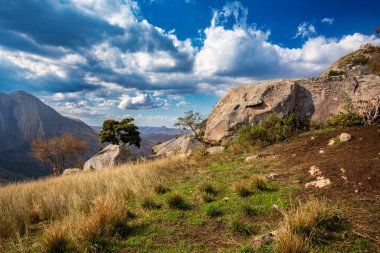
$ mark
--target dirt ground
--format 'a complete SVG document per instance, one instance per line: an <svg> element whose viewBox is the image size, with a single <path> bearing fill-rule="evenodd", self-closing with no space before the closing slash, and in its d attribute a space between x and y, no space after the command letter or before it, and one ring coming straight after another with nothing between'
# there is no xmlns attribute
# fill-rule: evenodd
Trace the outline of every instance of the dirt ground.
<svg viewBox="0 0 380 253"><path fill-rule="evenodd" d="M280 172L283 177L297 181L303 186L306 183L316 179L309 174L310 166L316 166L322 173L323 177L327 178L331 181L331 185L321 188L312 187L306 188L301 192L305 195L310 195L321 196L331 200L337 201L342 204L347 208L347 214L349 221L353 226L353 233L360 237L364 237L375 242L380 246L380 125L369 127L363 127L355 129L345 130L336 130L329 132L320 134L311 132L297 137L295 139L269 147L265 152L272 154L270 157L278 164L276 171ZM353 138L347 142L337 143L331 147L327 145L331 139L337 138L342 132L349 133Z"/></svg>

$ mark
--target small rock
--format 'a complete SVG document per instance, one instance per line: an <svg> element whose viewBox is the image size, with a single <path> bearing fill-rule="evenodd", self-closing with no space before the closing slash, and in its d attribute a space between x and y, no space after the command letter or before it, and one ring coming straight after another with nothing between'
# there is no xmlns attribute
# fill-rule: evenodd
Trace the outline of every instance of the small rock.
<svg viewBox="0 0 380 253"><path fill-rule="evenodd" d="M278 178L280 175L276 173L272 173L268 175L267 174L266 178L271 179Z"/></svg>
<svg viewBox="0 0 380 253"><path fill-rule="evenodd" d="M84 171L78 168L67 168L69 169L65 169L62 174L64 176L76 174L81 173Z"/></svg>
<svg viewBox="0 0 380 253"><path fill-rule="evenodd" d="M230 200L230 198L229 197L225 197L224 196L223 201L227 201L226 202Z"/></svg>
<svg viewBox="0 0 380 253"><path fill-rule="evenodd" d="M313 136L309 139L311 140L315 140L315 137Z"/></svg>
<svg viewBox="0 0 380 253"><path fill-rule="evenodd" d="M312 166L309 170L310 175L315 176L320 176L322 173L320 169L316 166L314 166L316 165Z"/></svg>
<svg viewBox="0 0 380 253"><path fill-rule="evenodd" d="M266 234L255 238L253 244L254 247L256 248L260 248L262 245L267 244L273 241L275 237L275 233L273 232Z"/></svg>
<svg viewBox="0 0 380 253"><path fill-rule="evenodd" d="M346 133L342 133L341 135L340 133L339 139L341 142L345 142L351 139L352 138L350 134Z"/></svg>
<svg viewBox="0 0 380 253"><path fill-rule="evenodd" d="M207 148L207 153L211 154L215 154L220 153L224 151L225 147L221 146L214 146L216 147Z"/></svg>
<svg viewBox="0 0 380 253"><path fill-rule="evenodd" d="M318 188L322 188L331 184L330 178L329 180L327 177L327 179L323 177L318 177L318 180L307 183L305 185L306 188L313 186Z"/></svg>
<svg viewBox="0 0 380 253"><path fill-rule="evenodd" d="M328 146L333 146L335 144L335 140L331 139L328 144Z"/></svg>
<svg viewBox="0 0 380 253"><path fill-rule="evenodd" d="M320 151L319 149L319 154L324 154L325 152L322 148Z"/></svg>
<svg viewBox="0 0 380 253"><path fill-rule="evenodd" d="M250 163L256 160L257 160L258 156L257 158L257 155L253 155L253 156L246 157L245 161L246 163Z"/></svg>
<svg viewBox="0 0 380 253"><path fill-rule="evenodd" d="M273 209L278 210L279 208L280 207L276 204L273 204L272 207Z"/></svg>
<svg viewBox="0 0 380 253"><path fill-rule="evenodd" d="M293 157L297 156L297 154L292 154L292 158Z"/></svg>

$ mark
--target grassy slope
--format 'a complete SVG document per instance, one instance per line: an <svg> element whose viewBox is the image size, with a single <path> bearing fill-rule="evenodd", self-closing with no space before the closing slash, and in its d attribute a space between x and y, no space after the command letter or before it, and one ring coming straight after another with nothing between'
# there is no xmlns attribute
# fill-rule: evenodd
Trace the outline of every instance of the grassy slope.
<svg viewBox="0 0 380 253"><path fill-rule="evenodd" d="M40 252L47 249L52 241L56 241L62 231L74 246L69 252L221 252L253 252L252 243L256 236L278 229L284 217L283 214L296 200L324 195L317 191L304 193L303 183L311 180L305 171L302 163L291 164L292 170L278 170L288 166L283 159L274 159L273 155L250 164L244 163L244 158L255 151L234 148L217 155L204 155L198 152L190 159L172 158L135 165L100 173L78 175L4 187L0 189L0 234L4 237L11 236L0 241L2 248L1 252ZM351 217L350 221L345 222L345 230L340 232L326 244L316 245L315 252L376 252L378 249L372 237L368 238L354 233L350 203L342 202L335 198L332 207L336 201L342 209L345 217ZM88 245L88 233L82 232L96 230L92 224L97 224L97 204L99 200L106 213L105 217L115 217L114 212L130 212L135 215L128 215L128 233L99 232L103 240ZM252 175L266 175L273 171L282 173L283 177L268 182L268 189L261 191L251 188ZM180 194L188 204L186 210L177 210L169 206L168 201L174 193ZM289 142L277 145L274 150L289 149L294 152L295 146L304 143L310 136L300 136ZM204 190L201 186L206 183L211 185L215 193L209 194L210 203L205 203ZM249 196L241 197L236 190L236 184L246 186L250 192ZM376 215L376 202L368 207L367 216ZM273 244L262 248L259 252L273 252ZM159 194L153 189L159 185L167 190ZM273 204L279 205L280 209L273 209ZM320 133L317 138L330 134ZM148 201L152 204L143 206Z"/></svg>

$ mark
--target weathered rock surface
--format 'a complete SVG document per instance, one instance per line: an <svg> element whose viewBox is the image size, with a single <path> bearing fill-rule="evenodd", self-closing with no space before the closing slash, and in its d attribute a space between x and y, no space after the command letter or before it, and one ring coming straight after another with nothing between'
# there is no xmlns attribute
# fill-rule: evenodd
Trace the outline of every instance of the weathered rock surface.
<svg viewBox="0 0 380 253"><path fill-rule="evenodd" d="M88 171L95 170L99 171L108 169L127 162L129 161L130 157L128 153L128 150L118 145L114 145L110 144L104 148L99 152L87 161L84 165L83 171Z"/></svg>
<svg viewBox="0 0 380 253"><path fill-rule="evenodd" d="M62 174L64 176L77 174L82 172L84 171L78 168L68 168L70 169L65 169Z"/></svg>
<svg viewBox="0 0 380 253"><path fill-rule="evenodd" d="M210 154L215 154L220 153L224 151L225 147L221 146L217 146L213 147L207 148L206 152Z"/></svg>
<svg viewBox="0 0 380 253"><path fill-rule="evenodd" d="M159 156L169 156L177 154L187 154L193 150L194 149L201 148L205 148L205 144L200 141L190 134L186 134L179 136L180 137L168 141L155 146L153 146L153 150L156 155Z"/></svg>
<svg viewBox="0 0 380 253"><path fill-rule="evenodd" d="M347 70L344 75L328 77L324 76L316 78L296 79L282 79L270 80L248 85L244 85L230 90L225 97L221 99L212 111L207 120L204 140L209 143L224 145L235 135L237 129L244 124L258 124L263 118L272 113L276 113L281 116L294 112L302 119L317 123L323 122L331 115L344 111L345 99L343 94L347 94L353 101L362 100L369 100L374 96L380 96L380 73L364 71L357 75L355 75L359 72ZM376 53L370 62L375 62L375 57L380 63L380 54ZM365 64L360 66L365 68Z"/></svg>
<svg viewBox="0 0 380 253"><path fill-rule="evenodd" d="M340 137L338 137L341 142L345 142L351 139L352 138L350 134L346 133L343 133L338 136Z"/></svg>

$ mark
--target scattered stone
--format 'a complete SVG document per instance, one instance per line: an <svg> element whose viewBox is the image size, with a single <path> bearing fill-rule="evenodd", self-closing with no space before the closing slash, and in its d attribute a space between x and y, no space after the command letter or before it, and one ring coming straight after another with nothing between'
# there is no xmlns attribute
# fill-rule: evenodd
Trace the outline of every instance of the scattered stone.
<svg viewBox="0 0 380 253"><path fill-rule="evenodd" d="M313 141L314 139L315 141L315 137L313 136L309 139Z"/></svg>
<svg viewBox="0 0 380 253"><path fill-rule="evenodd" d="M269 179L274 179L279 177L280 175L277 173L271 173L265 177Z"/></svg>
<svg viewBox="0 0 380 253"><path fill-rule="evenodd" d="M315 166L312 166L309 170L309 172L311 175L317 177L315 176L320 176L322 173L320 169L314 165Z"/></svg>
<svg viewBox="0 0 380 253"><path fill-rule="evenodd" d="M253 244L254 247L256 248L260 248L262 246L271 242L275 239L276 234L275 232L271 232L267 234L265 234L263 235L255 238Z"/></svg>
<svg viewBox="0 0 380 253"><path fill-rule="evenodd" d="M279 205L275 204L273 204L272 207L273 209L278 210L279 209Z"/></svg>
<svg viewBox="0 0 380 253"><path fill-rule="evenodd" d="M258 156L256 155L252 155L254 156L250 156L246 157L245 161L246 163L250 163L256 160L257 160Z"/></svg>
<svg viewBox="0 0 380 253"><path fill-rule="evenodd" d="M65 169L62 174L64 176L76 174L83 172L81 169L77 168L67 168L69 169Z"/></svg>
<svg viewBox="0 0 380 253"><path fill-rule="evenodd" d="M331 139L328 144L328 146L333 146L335 144L335 140Z"/></svg>
<svg viewBox="0 0 380 253"><path fill-rule="evenodd" d="M226 202L230 200L230 198L228 197L224 197L223 200L224 201Z"/></svg>
<svg viewBox="0 0 380 253"><path fill-rule="evenodd" d="M341 173L345 173L345 169L343 168L339 169L343 172Z"/></svg>
<svg viewBox="0 0 380 253"><path fill-rule="evenodd" d="M324 154L326 152L322 149L320 149L319 152L319 154Z"/></svg>
<svg viewBox="0 0 380 253"><path fill-rule="evenodd" d="M297 156L297 154L292 154L292 158L293 157Z"/></svg>
<svg viewBox="0 0 380 253"><path fill-rule="evenodd" d="M308 188L314 186L312 187L322 188L331 184L331 183L330 179L322 177L317 177L319 178L315 181L310 182L305 184L305 187Z"/></svg>
<svg viewBox="0 0 380 253"><path fill-rule="evenodd" d="M225 147L221 146L214 146L216 147L207 148L207 153L212 154L216 154L220 153L224 151Z"/></svg>
<svg viewBox="0 0 380 253"><path fill-rule="evenodd" d="M346 176L341 176L342 179L346 181L348 180Z"/></svg>
<svg viewBox="0 0 380 253"><path fill-rule="evenodd" d="M342 133L342 135L341 133L339 137L338 137L341 142L345 142L351 139L352 138L350 134L346 133Z"/></svg>

